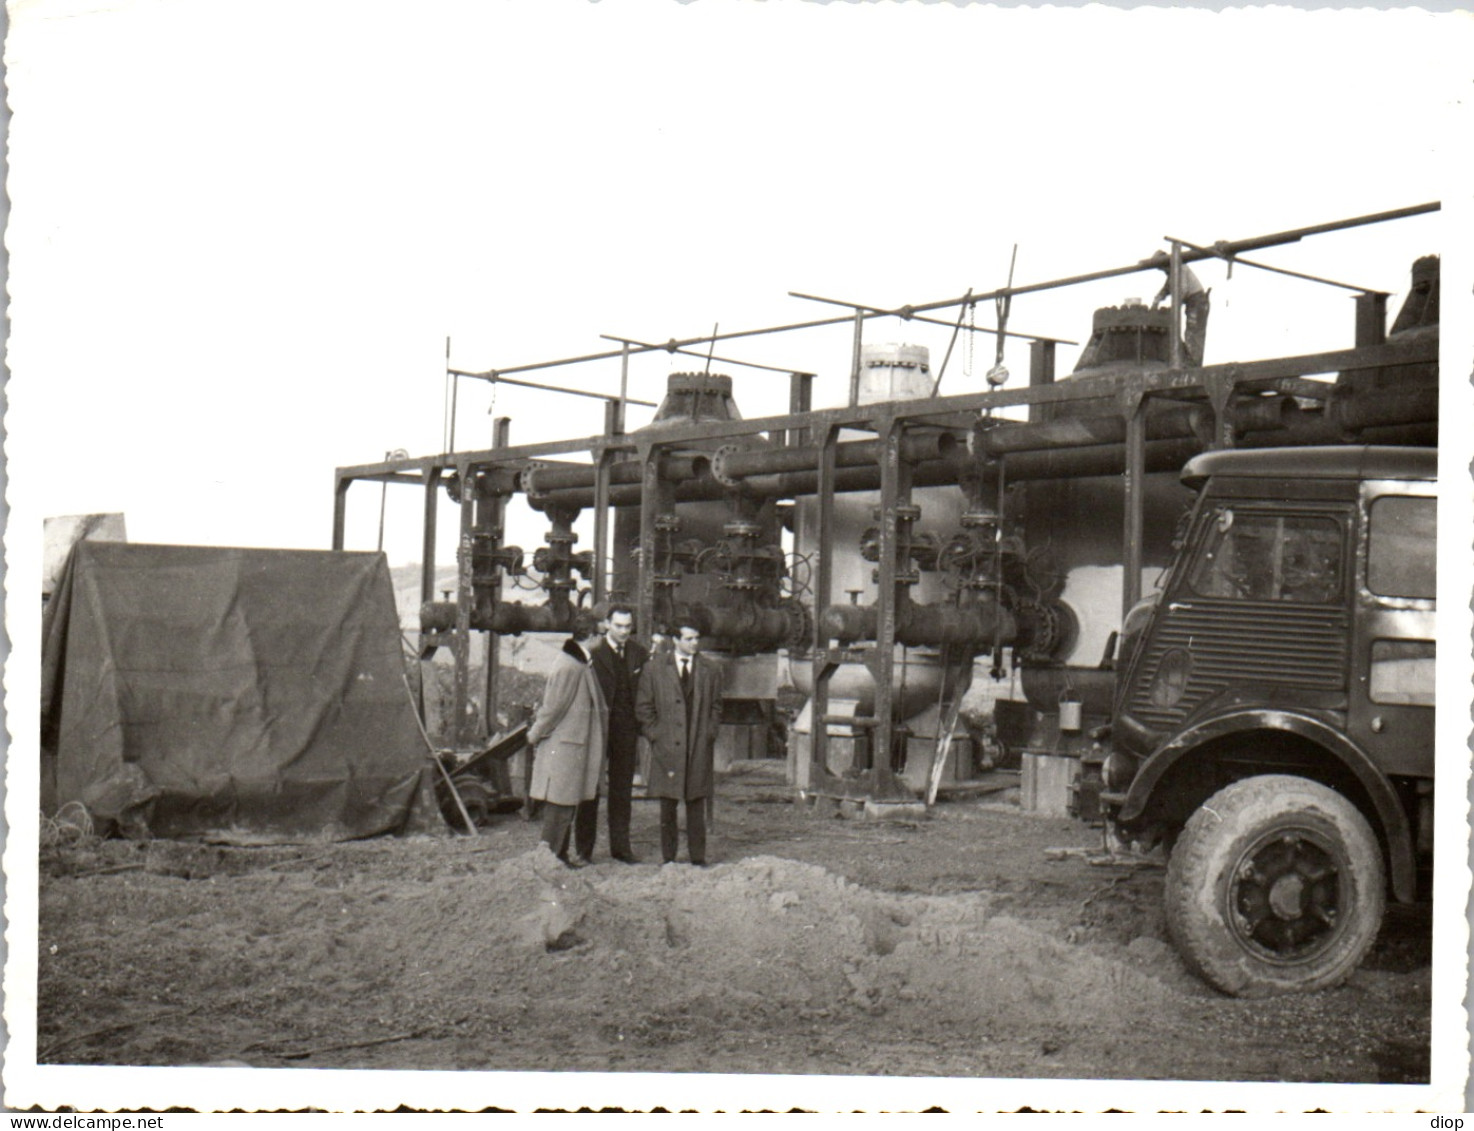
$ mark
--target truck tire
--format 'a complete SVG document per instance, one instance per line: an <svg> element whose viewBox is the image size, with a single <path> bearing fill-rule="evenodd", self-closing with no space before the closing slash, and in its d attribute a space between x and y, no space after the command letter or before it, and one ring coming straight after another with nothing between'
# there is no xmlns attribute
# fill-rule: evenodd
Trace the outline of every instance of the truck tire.
<svg viewBox="0 0 1474 1131"><path fill-rule="evenodd" d="M1190 817L1169 858L1166 885L1166 916L1171 938L1190 967L1211 985L1233 996L1258 996L1320 989L1340 983L1358 966L1378 934L1385 904L1385 881L1380 844L1365 818L1349 800L1318 782L1288 775L1261 775L1236 782L1215 794Z"/></svg>

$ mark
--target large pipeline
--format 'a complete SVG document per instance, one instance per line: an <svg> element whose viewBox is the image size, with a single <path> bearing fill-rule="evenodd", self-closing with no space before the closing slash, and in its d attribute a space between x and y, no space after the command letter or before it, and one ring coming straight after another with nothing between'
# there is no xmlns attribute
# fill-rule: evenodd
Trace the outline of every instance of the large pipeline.
<svg viewBox="0 0 1474 1131"><path fill-rule="evenodd" d="M662 478L674 484L678 502L719 498L740 479L759 478L772 487L776 476L794 473L816 473L822 453L818 447L745 449L729 444L708 456L688 455L665 457L660 466ZM553 506L587 507L593 505L596 470L591 466L550 466L530 468L521 473L520 484L534 506L544 509ZM902 458L912 463L956 459L962 457L963 443L949 432L919 431L904 435L901 447ZM611 505L638 505L643 473L639 460L625 460L610 466ZM840 442L835 449L836 469L877 468L884 450L880 439ZM745 494L763 494L763 490L745 490Z"/></svg>
<svg viewBox="0 0 1474 1131"><path fill-rule="evenodd" d="M1295 446L1342 442L1351 434L1366 440L1407 436L1410 443L1431 442L1437 419L1437 389L1418 387L1353 398L1332 398L1324 411L1299 411L1291 398L1268 397L1240 402L1229 411L1242 447ZM1116 416L1039 424L1001 425L982 434L981 447L985 455L1003 455L1008 481L1119 475L1125 470L1125 421ZM715 469L751 498L780 498L814 494L818 488L818 447L718 452L709 467L699 458L684 457L671 470L686 477L672 483L676 502L718 500L734 489L715 478ZM1202 406L1187 406L1147 418L1146 464L1149 471L1173 471L1204 447L1197 431L1207 421ZM948 434L931 432L907 438L902 454L913 463L912 486L955 485L977 467ZM836 445L835 492L876 491L881 484L880 441L866 440ZM591 485L550 491L530 501L537 506L590 507L595 502ZM621 482L610 489L611 505L639 506L643 488L638 482ZM533 482L541 486L549 472L578 474L592 482L592 469L537 469ZM1393 434L1392 428L1412 430Z"/></svg>
<svg viewBox="0 0 1474 1131"><path fill-rule="evenodd" d="M524 632L565 632L570 630L577 609L568 601L538 604L504 601L496 604L490 617L480 610L472 610L470 626L474 630L489 631L504 635L519 635ZM456 602L436 601L423 604L420 611L421 631L449 631L455 627L458 606Z"/></svg>
<svg viewBox="0 0 1474 1131"><path fill-rule="evenodd" d="M996 642L1007 644L1022 642L1019 625L1012 613L989 599L965 606L919 604L904 600L896 610L895 641L906 646L958 646L981 650ZM825 636L845 642L876 639L878 635L878 611L874 605L840 605L831 605L822 612L820 622Z"/></svg>
<svg viewBox="0 0 1474 1131"><path fill-rule="evenodd" d="M696 606L710 647L748 651L769 651L783 646L808 644L805 614L794 602L787 602L777 607L760 607L753 605L719 606ZM525 632L570 632L577 609L569 602L534 604L504 601L497 604L490 616L473 609L470 626L473 630L490 631L502 635L519 635ZM457 603L441 601L424 603L420 613L422 631L450 631L456 624Z"/></svg>

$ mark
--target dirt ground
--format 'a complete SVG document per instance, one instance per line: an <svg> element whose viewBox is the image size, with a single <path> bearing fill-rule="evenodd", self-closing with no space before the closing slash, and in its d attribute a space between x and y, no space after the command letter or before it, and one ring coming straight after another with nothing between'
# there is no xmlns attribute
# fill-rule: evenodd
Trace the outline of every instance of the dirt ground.
<svg viewBox="0 0 1474 1131"><path fill-rule="evenodd" d="M750 762L720 780L710 867L609 862L601 836L596 866L570 872L538 845L535 825L509 814L476 837L424 835L341 844L248 849L179 843L85 842L42 849L38 1053L40 1063L432 1069L490 1069L1416 1083L1429 1079L1430 916L1393 913L1366 965L1334 991L1250 1002L1223 997L1188 974L1167 943L1160 899L1163 872L1049 858L1048 847L1098 847L1100 832L1075 822L1020 813L1015 790L943 803L923 819L880 820L839 817L795 802L780 762ZM634 847L647 861L658 859L657 807L636 802Z"/></svg>

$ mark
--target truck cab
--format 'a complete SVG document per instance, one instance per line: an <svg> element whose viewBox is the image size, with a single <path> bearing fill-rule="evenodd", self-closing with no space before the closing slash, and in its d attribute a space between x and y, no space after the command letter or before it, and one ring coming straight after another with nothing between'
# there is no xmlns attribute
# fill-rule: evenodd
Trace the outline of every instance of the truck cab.
<svg viewBox="0 0 1474 1131"><path fill-rule="evenodd" d="M1168 851L1167 922L1174 942L1192 968L1224 992L1247 995L1322 988L1348 977L1375 940L1387 898L1407 904L1428 896L1432 868L1437 462L1436 449L1337 446L1207 452L1186 464L1181 479L1198 492L1178 553L1156 593L1131 611L1123 627L1111 724L1103 734L1103 806L1118 838Z"/></svg>

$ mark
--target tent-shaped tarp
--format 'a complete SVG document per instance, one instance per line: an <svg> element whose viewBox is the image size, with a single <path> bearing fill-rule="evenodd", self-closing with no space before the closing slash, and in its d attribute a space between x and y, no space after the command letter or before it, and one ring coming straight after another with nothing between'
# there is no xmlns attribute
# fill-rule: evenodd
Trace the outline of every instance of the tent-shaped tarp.
<svg viewBox="0 0 1474 1131"><path fill-rule="evenodd" d="M82 802L97 824L115 826L129 836L195 836L236 844L353 839L402 829L416 803L427 756L405 685L401 641L387 566L382 554L124 544L84 541L76 546L44 616L42 698L43 812L52 813L70 801Z"/></svg>

